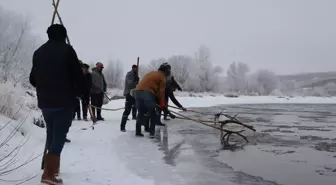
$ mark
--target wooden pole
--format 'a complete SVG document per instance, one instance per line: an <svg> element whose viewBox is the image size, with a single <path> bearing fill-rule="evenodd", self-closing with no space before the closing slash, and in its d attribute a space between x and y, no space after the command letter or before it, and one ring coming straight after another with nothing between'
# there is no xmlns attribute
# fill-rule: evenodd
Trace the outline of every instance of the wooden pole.
<svg viewBox="0 0 336 185"><path fill-rule="evenodd" d="M61 25L62 24L64 26L62 19L58 11L58 5L60 0L57 1L57 3L55 3L55 0L53 0L53 5L55 9L55 11ZM70 40L67 34L66 39L68 44L71 45Z"/></svg>
<svg viewBox="0 0 336 185"><path fill-rule="evenodd" d="M139 56L137 59L137 76L139 76Z"/></svg>
<svg viewBox="0 0 336 185"><path fill-rule="evenodd" d="M55 5L55 1L53 0L53 4L55 9L54 10L52 18L51 25L54 24L55 20L55 18L59 4L60 0L57 0L56 4Z"/></svg>

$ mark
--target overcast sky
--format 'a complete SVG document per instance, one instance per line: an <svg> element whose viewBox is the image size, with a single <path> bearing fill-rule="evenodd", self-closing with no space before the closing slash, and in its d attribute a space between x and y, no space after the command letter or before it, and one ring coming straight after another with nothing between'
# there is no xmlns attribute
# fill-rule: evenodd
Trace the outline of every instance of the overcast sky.
<svg viewBox="0 0 336 185"><path fill-rule="evenodd" d="M160 57L168 57L174 54L193 54L202 43L211 49L213 63L221 65L225 70L232 61L239 61L247 63L253 70L261 68L272 70L280 74L287 74L303 72L326 71L336 70L336 10L336 0L94 0L61 0L59 10L65 25L67 27L72 44L83 61L99 61L106 62L108 58L119 59L124 63L128 70L131 64L135 63L137 56L140 56L140 63L146 63L152 59ZM12 10L32 18L32 24L36 33L46 40L46 29L50 23L53 8L50 0L1 0L0 4L7 9Z"/></svg>

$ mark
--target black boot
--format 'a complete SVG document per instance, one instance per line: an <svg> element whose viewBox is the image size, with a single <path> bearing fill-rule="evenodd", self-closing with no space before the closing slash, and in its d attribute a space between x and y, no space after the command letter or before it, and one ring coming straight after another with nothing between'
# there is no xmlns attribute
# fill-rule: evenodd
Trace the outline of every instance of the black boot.
<svg viewBox="0 0 336 185"><path fill-rule="evenodd" d="M135 136L138 137L143 137L145 136L141 133L136 133Z"/></svg>
<svg viewBox="0 0 336 185"><path fill-rule="evenodd" d="M136 134L134 135L141 137L145 136L141 133L141 127L144 120L144 117L138 117L136 121Z"/></svg>
<svg viewBox="0 0 336 185"><path fill-rule="evenodd" d="M126 131L125 127L127 122L127 118L124 114L122 117L120 128L120 129L122 132L126 132Z"/></svg>
<svg viewBox="0 0 336 185"><path fill-rule="evenodd" d="M145 116L145 123L144 121L145 132L150 132L149 125L149 117L147 116Z"/></svg>
<svg viewBox="0 0 336 185"><path fill-rule="evenodd" d="M157 123L157 126L165 126L165 124L164 124L160 121L161 122Z"/></svg>
<svg viewBox="0 0 336 185"><path fill-rule="evenodd" d="M101 115L101 109L97 109L97 120L100 121L104 121L105 120Z"/></svg>
<svg viewBox="0 0 336 185"><path fill-rule="evenodd" d="M150 133L149 137L151 138L149 139L154 139L155 137L155 133Z"/></svg>

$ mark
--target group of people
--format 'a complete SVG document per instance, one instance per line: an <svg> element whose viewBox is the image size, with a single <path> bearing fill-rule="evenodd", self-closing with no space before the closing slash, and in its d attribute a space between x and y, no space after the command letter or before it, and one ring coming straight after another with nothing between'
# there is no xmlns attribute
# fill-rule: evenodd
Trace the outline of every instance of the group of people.
<svg viewBox="0 0 336 185"><path fill-rule="evenodd" d="M145 136L142 133L141 128L142 124L145 128L145 132L149 132L150 138L155 138L155 126L165 126L161 121L161 113L164 112L164 119L169 121L168 115L172 118L176 117L168 110L168 106L169 97L175 105L185 111L187 110L177 101L174 95L174 91L178 90L182 91L181 87L180 87L171 74L171 67L168 63L164 63L159 67L158 71L148 72L139 83L139 78L137 72L139 68L135 65L132 66L132 70L127 73L125 79L124 95L126 99L124 113L123 111L120 127L121 132L126 132L126 124L129 116L131 112L132 107L136 106L138 113L136 120L136 131L135 135L141 137Z"/></svg>
<svg viewBox="0 0 336 185"><path fill-rule="evenodd" d="M92 73L88 72L90 67L88 64L82 63L83 77L83 86L81 96L77 99L75 101L75 108L73 114L73 121L76 117L77 114L77 120L81 120L81 116L80 101L81 99L82 105L83 120L88 121L88 107L90 103L90 99L91 100L93 117L94 121L104 121L104 119L101 114L101 108L103 104L103 100L106 92L107 87L106 83L105 78L102 72L105 66L101 63L99 61L96 65L96 67L92 69Z"/></svg>
<svg viewBox="0 0 336 185"><path fill-rule="evenodd" d="M36 88L38 105L41 110L46 123L46 153L44 157L44 170L41 179L41 184L54 185L63 184L63 180L59 177L60 167L60 158L66 139L67 134L74 118L81 119L80 104L81 99L83 119L87 120L88 107L91 101L93 121L105 120L101 114L101 109L106 91L106 82L102 72L104 67L102 63L98 62L90 74L89 69L89 65L82 63L78 58L76 52L73 47L66 43L67 31L63 25L57 24L53 24L48 28L47 32L49 40L34 52L33 57L32 67L29 79L31 84ZM126 123L132 111L132 118L136 120L136 136L143 137L141 126L145 126L145 131L149 132L152 139L155 134L155 125L163 125L160 120L162 110L164 113L164 118L168 120L167 115L174 119L174 115L170 113L167 107L169 97L181 110L186 110L176 99L173 93L176 89L182 90L171 75L171 68L168 63L164 63L159 67L158 71L149 72L140 80L138 76L138 66L133 65L131 71L126 74L124 94L126 99L125 105L125 109L122 116L120 128L122 132L126 132Z"/></svg>

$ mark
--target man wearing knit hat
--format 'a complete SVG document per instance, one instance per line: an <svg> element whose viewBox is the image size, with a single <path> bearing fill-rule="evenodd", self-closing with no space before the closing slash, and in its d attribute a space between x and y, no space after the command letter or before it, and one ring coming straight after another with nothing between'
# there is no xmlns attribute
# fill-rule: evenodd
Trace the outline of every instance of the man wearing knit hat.
<svg viewBox="0 0 336 185"><path fill-rule="evenodd" d="M31 84L36 88L38 104L38 106L41 110L46 123L47 138L46 145L47 152L44 158L44 170L41 181L44 184L62 184L62 179L57 178L60 166L60 157L70 125L72 121L72 117L75 105L76 97L80 96L83 76L80 64L75 51L72 47L65 42L67 34L67 32L64 26L59 24L54 24L49 27L47 31L49 40L34 52L33 57L33 63L29 79Z"/></svg>

